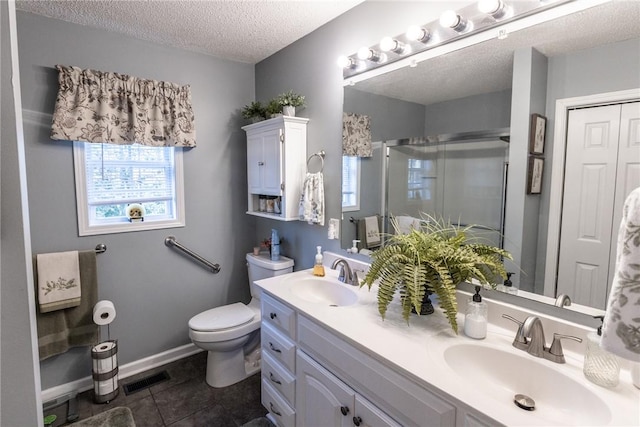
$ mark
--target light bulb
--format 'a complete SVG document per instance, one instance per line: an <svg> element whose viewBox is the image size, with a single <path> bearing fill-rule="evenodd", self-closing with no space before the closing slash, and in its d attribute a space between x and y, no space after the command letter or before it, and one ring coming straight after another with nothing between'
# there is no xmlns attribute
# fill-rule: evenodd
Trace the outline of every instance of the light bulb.
<svg viewBox="0 0 640 427"><path fill-rule="evenodd" d="M501 0L480 0L478 3L478 8L480 12L493 15L494 14L504 7L504 5Z"/></svg>
<svg viewBox="0 0 640 427"><path fill-rule="evenodd" d="M379 54L373 50L367 47L363 47L358 50L357 55L359 59L364 60L368 60L374 62L379 62L380 58Z"/></svg>
<svg viewBox="0 0 640 427"><path fill-rule="evenodd" d="M379 46L381 50L385 52L389 51L393 51L395 53L400 54L404 53L405 49L405 45L397 40L390 37L384 37L381 41Z"/></svg>
<svg viewBox="0 0 640 427"><path fill-rule="evenodd" d="M444 27L450 28L454 28L460 24L461 18L455 11L451 10L446 10L448 11L443 12L439 19L440 24Z"/></svg>
<svg viewBox="0 0 640 427"><path fill-rule="evenodd" d="M337 65L341 68L354 68L355 66L355 61L351 58L347 56L343 55L342 55L338 57L337 61Z"/></svg>
<svg viewBox="0 0 640 427"><path fill-rule="evenodd" d="M406 33L406 37L411 40L419 41L425 43L429 40L430 34L428 30L416 25L413 25L408 28Z"/></svg>

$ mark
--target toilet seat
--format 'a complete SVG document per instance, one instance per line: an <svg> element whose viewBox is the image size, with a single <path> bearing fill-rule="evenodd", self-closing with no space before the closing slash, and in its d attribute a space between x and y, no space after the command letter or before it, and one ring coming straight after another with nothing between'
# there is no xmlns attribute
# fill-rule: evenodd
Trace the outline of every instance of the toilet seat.
<svg viewBox="0 0 640 427"><path fill-rule="evenodd" d="M203 312L191 318L188 323L190 329L194 331L207 332L214 332L236 327L249 322L254 319L255 315L254 311L242 303L238 302L233 304L217 307Z"/></svg>

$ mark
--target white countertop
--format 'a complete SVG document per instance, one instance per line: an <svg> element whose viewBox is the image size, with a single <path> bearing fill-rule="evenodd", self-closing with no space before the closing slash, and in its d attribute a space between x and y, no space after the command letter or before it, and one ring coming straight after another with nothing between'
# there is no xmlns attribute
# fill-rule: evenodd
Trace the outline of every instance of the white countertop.
<svg viewBox="0 0 640 427"><path fill-rule="evenodd" d="M515 326L508 330L489 324L487 338L483 340L474 340L463 335L463 316L458 314L459 336L454 333L445 317L436 306L435 314L427 316L412 315L409 326L402 317L399 304L395 300L389 307L384 320L379 316L375 289L359 288L341 284L355 291L358 297L357 303L349 306L335 307L309 302L295 295L291 290L297 280L313 276L310 269L255 282L259 288L287 303L301 313L335 333L396 371L427 387L434 387L446 395L475 409L498 422L507 425L572 425L603 424L601 420L597 422L583 414L568 413L562 414L545 412L544 402L546 397L553 400L553 396L535 396L537 406L535 411L527 412L516 407L510 398L503 404L495 398L502 391L491 385L485 390L479 389L452 369L444 359L443 352L448 348L457 344L469 343L495 348L525 357L534 357L511 346L515 333ZM640 391L632 385L629 372L623 370L620 384L614 389L603 388L589 382L582 374L582 356L565 350L567 364L559 364L541 359L537 359L549 368L570 378L606 402L607 408L603 408L603 413L610 412L609 422L603 425L640 425ZM326 280L337 282L337 271L326 268ZM555 330L545 330L548 341Z"/></svg>

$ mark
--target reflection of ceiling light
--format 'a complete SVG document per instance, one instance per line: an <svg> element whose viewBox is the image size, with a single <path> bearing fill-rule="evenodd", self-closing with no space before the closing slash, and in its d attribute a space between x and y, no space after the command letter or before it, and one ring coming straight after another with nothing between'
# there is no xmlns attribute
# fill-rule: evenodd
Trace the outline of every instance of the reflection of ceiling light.
<svg viewBox="0 0 640 427"><path fill-rule="evenodd" d="M406 37L411 40L419 41L423 43L427 43L431 36L429 31L426 29L416 25L413 25L408 28L406 33Z"/></svg>
<svg viewBox="0 0 640 427"><path fill-rule="evenodd" d="M478 3L478 8L480 12L490 15L497 19L502 17L505 15L506 9L504 2L501 0L480 0Z"/></svg>
<svg viewBox="0 0 640 427"><path fill-rule="evenodd" d="M404 53L405 49L405 45L397 40L390 37L384 37L380 43L380 49L385 52L391 51L395 53L400 54Z"/></svg>
<svg viewBox="0 0 640 427"><path fill-rule="evenodd" d="M367 47L363 47L358 50L357 55L359 59L363 60L367 60L373 62L380 62L381 60L381 55L377 52Z"/></svg>
<svg viewBox="0 0 640 427"><path fill-rule="evenodd" d="M343 55L338 57L337 64L340 68L356 68L357 65L355 60L353 58Z"/></svg>
<svg viewBox="0 0 640 427"><path fill-rule="evenodd" d="M467 26L467 21L454 11L452 10L447 10L441 15L439 23L444 27L450 28L457 32L461 32L465 30Z"/></svg>

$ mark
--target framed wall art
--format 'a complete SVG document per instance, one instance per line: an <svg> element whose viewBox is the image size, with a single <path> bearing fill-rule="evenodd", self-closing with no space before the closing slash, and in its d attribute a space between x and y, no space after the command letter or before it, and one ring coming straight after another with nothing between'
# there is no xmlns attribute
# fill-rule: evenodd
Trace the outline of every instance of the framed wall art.
<svg viewBox="0 0 640 427"><path fill-rule="evenodd" d="M529 159L528 171L527 190L527 194L540 194L542 187L542 180L544 164L544 159L540 157L530 156Z"/></svg>
<svg viewBox="0 0 640 427"><path fill-rule="evenodd" d="M544 154L545 141L546 125L547 118L543 116L535 113L531 115L530 130L530 153L533 154L540 155Z"/></svg>

